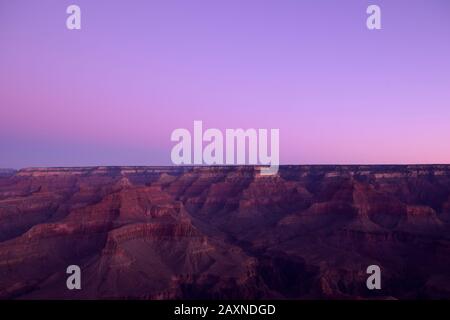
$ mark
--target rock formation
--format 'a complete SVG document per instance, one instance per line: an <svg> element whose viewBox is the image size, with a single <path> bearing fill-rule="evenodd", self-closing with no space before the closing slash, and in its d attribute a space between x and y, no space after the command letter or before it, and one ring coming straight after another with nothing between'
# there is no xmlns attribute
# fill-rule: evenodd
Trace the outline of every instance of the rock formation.
<svg viewBox="0 0 450 320"><path fill-rule="evenodd" d="M377 298L418 299L450 298L450 166L444 165L424 166L281 166L277 176L260 176L258 168L250 166L231 167L112 167L62 168L36 168L0 171L0 298L5 299L180 299L328 299L332 298L355 299ZM374 263L382 268L382 290L368 290L366 286L366 267ZM75 264L82 269L82 290L68 290L66 286L66 267Z"/></svg>

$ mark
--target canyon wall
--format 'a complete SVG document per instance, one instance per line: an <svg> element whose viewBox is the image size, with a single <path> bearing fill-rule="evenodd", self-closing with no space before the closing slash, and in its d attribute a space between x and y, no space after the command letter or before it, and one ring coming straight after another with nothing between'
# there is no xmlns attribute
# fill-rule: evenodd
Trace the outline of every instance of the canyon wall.
<svg viewBox="0 0 450 320"><path fill-rule="evenodd" d="M450 298L450 165L419 166L281 166L276 176L260 176L258 167L116 167L38 168L0 171L0 299L222 299L422 299ZM366 268L373 264L380 265L382 272L382 290L368 290L366 286ZM70 265L80 265L82 272L82 290L68 290L66 286L66 268Z"/></svg>

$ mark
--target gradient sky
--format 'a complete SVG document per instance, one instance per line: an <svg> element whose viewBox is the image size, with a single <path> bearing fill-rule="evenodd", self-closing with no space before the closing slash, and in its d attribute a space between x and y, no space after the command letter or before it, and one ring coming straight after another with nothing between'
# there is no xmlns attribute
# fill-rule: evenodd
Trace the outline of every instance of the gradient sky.
<svg viewBox="0 0 450 320"><path fill-rule="evenodd" d="M450 163L450 0L349 0L345 1L321 0L160 0L156 1L46 0L36 1L0 0L0 167L170 164L171 132L178 127L192 130L193 120L202 120L205 128L280 128L280 159L283 164L426 163ZM78 4L82 11L82 31L70 31L65 28L66 9L69 4ZM379 4L382 10L382 31L369 31L366 27L366 9L369 4Z"/></svg>

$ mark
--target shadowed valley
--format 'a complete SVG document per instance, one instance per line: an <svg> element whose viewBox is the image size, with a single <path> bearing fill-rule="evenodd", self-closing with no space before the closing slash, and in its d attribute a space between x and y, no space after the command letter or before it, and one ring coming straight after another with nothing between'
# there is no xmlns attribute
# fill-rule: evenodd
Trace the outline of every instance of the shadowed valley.
<svg viewBox="0 0 450 320"><path fill-rule="evenodd" d="M0 298L7 299L80 299L181 299L323 299L336 298L349 299L382 298L412 299L450 298L450 165L424 166L281 166L277 176L260 176L258 168L250 166L234 167L116 167L38 168L0 171ZM382 290L369 291L366 286L366 267L374 263L382 268ZM66 267L75 264L82 269L82 290L68 290L66 286Z"/></svg>

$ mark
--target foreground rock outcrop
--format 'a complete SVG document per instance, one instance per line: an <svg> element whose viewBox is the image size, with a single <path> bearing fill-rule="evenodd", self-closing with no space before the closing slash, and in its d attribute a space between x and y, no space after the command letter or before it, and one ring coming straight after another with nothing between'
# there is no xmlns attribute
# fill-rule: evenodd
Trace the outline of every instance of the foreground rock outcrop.
<svg viewBox="0 0 450 320"><path fill-rule="evenodd" d="M127 167L39 168L0 171L0 299L96 299L100 298L159 299L242 299L322 299L335 298L354 299L377 298L418 299L450 298L450 165L428 166L282 166L276 176L261 176L256 167ZM382 290L369 291L366 286L366 267L374 263L382 268ZM69 291L66 287L66 267L77 264L82 269L82 290Z"/></svg>

